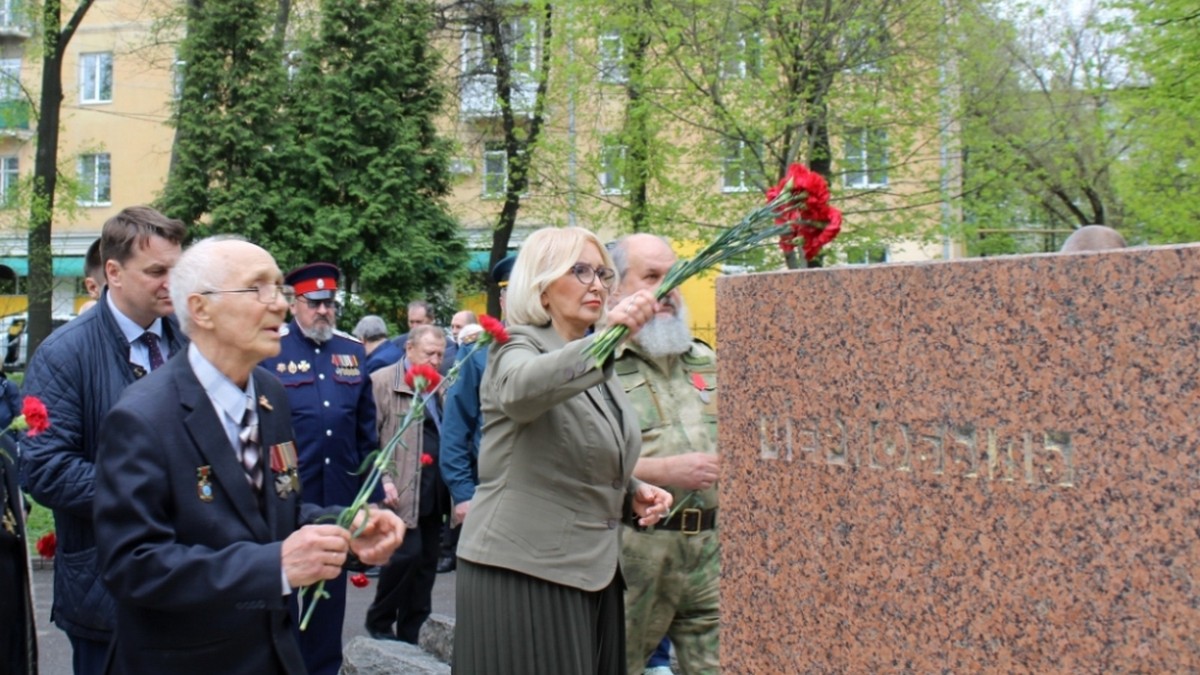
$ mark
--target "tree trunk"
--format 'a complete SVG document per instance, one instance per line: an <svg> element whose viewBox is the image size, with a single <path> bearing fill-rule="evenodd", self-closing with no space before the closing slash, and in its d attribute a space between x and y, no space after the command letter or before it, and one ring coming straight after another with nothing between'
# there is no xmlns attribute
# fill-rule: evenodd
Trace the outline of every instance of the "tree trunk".
<svg viewBox="0 0 1200 675"><path fill-rule="evenodd" d="M648 203L648 186L650 170L649 146L651 141L647 118L650 113L649 105L644 102L646 57L650 44L650 35L648 25L652 8L651 0L644 0L640 6L635 5L637 18L634 23L633 34L628 43L631 47L626 62L628 73L626 127L627 161L623 171L627 184L631 227L634 232L643 232L649 230Z"/></svg>
<svg viewBox="0 0 1200 675"><path fill-rule="evenodd" d="M51 239L56 189L60 108L63 97L61 72L63 56L72 37L94 0L82 0L67 23L61 27L61 0L44 0L42 24L44 38L43 73L37 129L37 136L28 241L28 325L26 362L32 358L37 348L50 332L54 281Z"/></svg>
<svg viewBox="0 0 1200 675"><path fill-rule="evenodd" d="M50 331L54 280L51 239L57 177L57 151L62 93L61 67L63 50L60 42L61 0L45 0L42 17L45 46L38 119L36 131L36 146L28 240L28 310L26 363L31 357Z"/></svg>

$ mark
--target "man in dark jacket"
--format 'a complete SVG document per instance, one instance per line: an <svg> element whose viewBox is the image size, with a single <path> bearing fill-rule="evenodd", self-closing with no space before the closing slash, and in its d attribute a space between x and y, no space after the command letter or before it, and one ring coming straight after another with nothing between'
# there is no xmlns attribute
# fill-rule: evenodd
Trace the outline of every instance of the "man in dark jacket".
<svg viewBox="0 0 1200 675"><path fill-rule="evenodd" d="M55 331L38 347L25 376L25 394L40 398L47 407L51 425L48 430L25 441L21 470L24 487L38 502L53 510L58 541L52 613L53 622L68 634L73 650L74 673L102 673L114 626L115 603L100 581L92 512L95 487L95 461L101 421L127 386L184 350L187 341L173 318L167 276L180 254L186 228L180 221L167 218L151 207L128 207L103 224L101 250L108 285L95 308Z"/></svg>
<svg viewBox="0 0 1200 675"><path fill-rule="evenodd" d="M0 663L0 672L15 675L35 675L38 671L36 633L31 591L32 587L26 541L23 501L17 486L16 473L13 468L17 447L11 435L3 434L0 438L0 599Z"/></svg>
<svg viewBox="0 0 1200 675"><path fill-rule="evenodd" d="M127 389L103 423L96 474L97 539L104 579L117 601L117 625L109 672L114 675L302 675L307 672L293 632L287 599L302 587L339 577L350 550L369 564L382 564L399 544L405 528L397 515L385 510L371 509L362 532L352 542L349 531L331 523L310 525L321 516L337 514L341 507L326 509L300 503L296 467L296 446L286 394L277 379L255 365L280 350L280 329L291 293L270 253L248 242L220 236L200 241L184 253L172 274L172 293L180 322L192 341L185 353Z"/></svg>

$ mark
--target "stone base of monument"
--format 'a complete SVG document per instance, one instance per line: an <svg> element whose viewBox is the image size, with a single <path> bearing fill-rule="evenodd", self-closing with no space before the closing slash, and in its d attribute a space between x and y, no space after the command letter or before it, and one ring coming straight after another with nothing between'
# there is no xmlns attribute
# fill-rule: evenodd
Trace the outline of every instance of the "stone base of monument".
<svg viewBox="0 0 1200 675"><path fill-rule="evenodd" d="M448 675L451 671L449 664L452 657L454 619L440 615L432 615L422 627L418 646L396 641L378 640L365 637L356 637L345 646L343 666L340 672L345 675Z"/></svg>
<svg viewBox="0 0 1200 675"><path fill-rule="evenodd" d="M717 280L721 446L721 655L723 671L747 675L810 672L1200 672L1200 245L1069 255L1038 255L928 264L903 264L727 277Z"/></svg>

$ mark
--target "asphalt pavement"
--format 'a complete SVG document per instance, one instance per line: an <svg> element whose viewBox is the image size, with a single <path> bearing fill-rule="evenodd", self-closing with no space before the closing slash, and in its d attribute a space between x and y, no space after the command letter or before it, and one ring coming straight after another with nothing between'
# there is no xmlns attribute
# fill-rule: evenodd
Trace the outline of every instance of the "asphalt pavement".
<svg viewBox="0 0 1200 675"><path fill-rule="evenodd" d="M33 574L38 636L40 675L72 675L70 644L65 634L50 622L50 610L53 586L53 573L51 568L36 560ZM362 589L349 585L343 635L343 645L355 636L366 636L364 621L367 609L374 597L377 579L372 577L368 586ZM433 593L432 604L434 614L454 616L454 603L455 573L438 574Z"/></svg>

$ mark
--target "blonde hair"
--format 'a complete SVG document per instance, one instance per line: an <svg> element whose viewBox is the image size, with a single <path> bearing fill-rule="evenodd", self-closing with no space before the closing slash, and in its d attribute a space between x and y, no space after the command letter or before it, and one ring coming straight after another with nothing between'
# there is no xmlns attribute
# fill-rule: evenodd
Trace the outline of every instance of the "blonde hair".
<svg viewBox="0 0 1200 675"><path fill-rule="evenodd" d="M535 231L522 243L509 280L506 302L506 320L513 325L528 325L543 326L551 323L551 316L542 305L541 296L548 286L567 272L580 258L587 245L592 244L599 252L605 266L615 269L612 258L595 234L585 229L577 227L558 228L548 227ZM614 279L613 289L619 284L619 279Z"/></svg>

